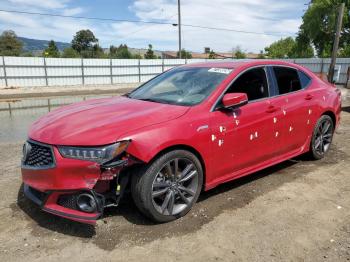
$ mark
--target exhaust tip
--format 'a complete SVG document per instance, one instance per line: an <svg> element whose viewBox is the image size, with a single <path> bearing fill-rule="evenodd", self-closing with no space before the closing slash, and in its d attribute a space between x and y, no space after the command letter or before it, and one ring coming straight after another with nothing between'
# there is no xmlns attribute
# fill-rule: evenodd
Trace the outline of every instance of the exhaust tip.
<svg viewBox="0 0 350 262"><path fill-rule="evenodd" d="M80 194L77 199L77 205L80 210L87 213L92 213L96 212L97 208L97 204L96 201L92 195L87 193L82 193L84 194Z"/></svg>

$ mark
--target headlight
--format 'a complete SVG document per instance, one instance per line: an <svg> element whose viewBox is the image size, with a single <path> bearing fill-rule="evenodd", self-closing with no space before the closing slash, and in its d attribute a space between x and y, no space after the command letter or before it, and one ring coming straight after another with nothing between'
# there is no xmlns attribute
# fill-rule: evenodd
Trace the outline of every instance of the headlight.
<svg viewBox="0 0 350 262"><path fill-rule="evenodd" d="M58 146L58 149L61 155L66 158L78 159L82 160L91 161L99 163L103 163L112 160L122 154L127 148L130 142L131 141L122 141L111 145L100 147L78 147L62 146Z"/></svg>

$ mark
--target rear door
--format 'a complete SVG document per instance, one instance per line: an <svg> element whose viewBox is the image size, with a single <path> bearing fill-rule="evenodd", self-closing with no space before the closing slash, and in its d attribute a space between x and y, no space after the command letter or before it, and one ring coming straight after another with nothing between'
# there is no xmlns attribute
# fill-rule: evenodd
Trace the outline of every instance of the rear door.
<svg viewBox="0 0 350 262"><path fill-rule="evenodd" d="M315 112L313 100L313 96L307 89L308 85L310 84L311 80L305 73L294 68L281 66L275 66L270 68L271 73L274 78L274 85L277 89L276 94L271 100L270 102L282 109L282 118L280 118L281 124L276 131L280 137L281 146L278 150L278 154L292 153L299 150L302 151L307 144L307 141L311 133L312 125L312 116Z"/></svg>

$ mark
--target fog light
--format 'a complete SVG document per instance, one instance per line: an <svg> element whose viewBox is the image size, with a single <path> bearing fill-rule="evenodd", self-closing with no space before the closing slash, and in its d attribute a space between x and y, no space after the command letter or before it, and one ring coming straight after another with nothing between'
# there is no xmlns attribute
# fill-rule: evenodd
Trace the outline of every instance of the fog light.
<svg viewBox="0 0 350 262"><path fill-rule="evenodd" d="M80 210L84 212L91 213L92 213L96 212L97 206L97 204L93 196L89 194L85 193L84 194L80 194L77 199L77 205Z"/></svg>

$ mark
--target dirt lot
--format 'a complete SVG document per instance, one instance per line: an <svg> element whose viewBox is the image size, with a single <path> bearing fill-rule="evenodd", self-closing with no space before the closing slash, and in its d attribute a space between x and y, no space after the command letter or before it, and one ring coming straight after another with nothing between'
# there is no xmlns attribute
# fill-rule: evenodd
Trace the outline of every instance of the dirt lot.
<svg viewBox="0 0 350 262"><path fill-rule="evenodd" d="M175 260L198 261L346 261L350 259L350 102L345 102L342 114L342 124L336 135L333 147L326 159L316 162L308 161L302 157L281 164L240 180L223 185L218 188L203 194L192 212L184 218L169 224L156 225L143 218L137 211L130 198L125 199L119 208L108 211L107 216L94 227L64 220L42 212L25 199L20 190L21 185L19 163L21 155L21 140L17 143L0 143L0 261L64 261L69 258L75 261L149 261L160 260L171 261Z"/></svg>

